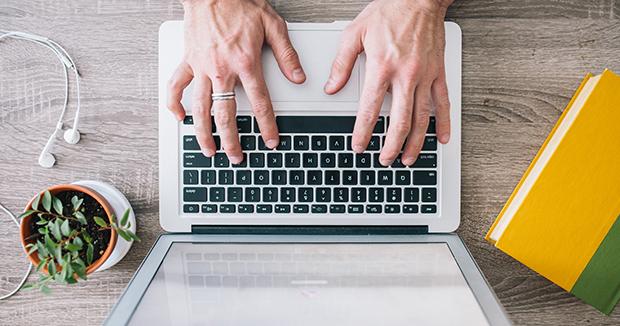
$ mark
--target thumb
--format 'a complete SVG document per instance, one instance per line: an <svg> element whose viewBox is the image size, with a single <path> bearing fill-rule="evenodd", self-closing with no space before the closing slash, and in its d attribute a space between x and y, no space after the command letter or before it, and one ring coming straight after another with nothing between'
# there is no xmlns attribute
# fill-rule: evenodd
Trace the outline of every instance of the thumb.
<svg viewBox="0 0 620 326"><path fill-rule="evenodd" d="M282 18L278 17L278 19L272 19L266 22L265 27L265 35L266 41L271 47L280 69L285 76L292 82L299 84L304 82L306 78L297 53L291 44L288 33L288 29L286 23Z"/></svg>
<svg viewBox="0 0 620 326"><path fill-rule="evenodd" d="M343 37L337 54L333 62L329 78L323 90L328 94L334 94L344 87L349 79L358 55L362 52L363 48L359 33L355 30L346 29L343 34Z"/></svg>

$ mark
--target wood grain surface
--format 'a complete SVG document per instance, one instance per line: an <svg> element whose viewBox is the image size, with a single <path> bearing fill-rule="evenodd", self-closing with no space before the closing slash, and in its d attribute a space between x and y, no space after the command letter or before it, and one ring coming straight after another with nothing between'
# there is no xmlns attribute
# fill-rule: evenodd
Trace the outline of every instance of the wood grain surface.
<svg viewBox="0 0 620 326"><path fill-rule="evenodd" d="M157 36L159 24L166 20L182 18L182 7L174 0L1 0L0 5L0 29L27 31L48 36L63 45L74 57L82 74L82 141L74 146L58 141L54 149L58 164L51 170L37 166L37 157L62 107L63 85L61 66L49 51L25 42L6 40L0 41L0 201L16 213L35 192L49 185L83 179L96 179L112 183L127 195L137 213L139 234L142 239L121 263L110 270L93 275L90 280L71 287L54 286L51 296L25 290L7 301L0 301L0 325L65 324L96 325L102 322L161 230L158 223L157 73ZM516 325L620 325L620 310L607 317L563 291L483 241L484 234L562 111L586 72L598 73L607 67L620 73L620 0L534 0L520 1L500 0L458 1L448 11L448 19L458 22L463 31L462 223L458 231ZM272 2L280 14L289 21L315 22L352 19L368 2L353 0L277 0ZM0 293L5 293L19 281L26 265L18 240L16 228L3 213L0 217Z"/></svg>

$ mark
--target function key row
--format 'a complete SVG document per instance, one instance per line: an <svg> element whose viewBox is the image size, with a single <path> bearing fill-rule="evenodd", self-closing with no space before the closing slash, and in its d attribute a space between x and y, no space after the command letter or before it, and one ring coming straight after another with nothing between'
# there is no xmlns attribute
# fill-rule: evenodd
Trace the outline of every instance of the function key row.
<svg viewBox="0 0 620 326"><path fill-rule="evenodd" d="M241 204L237 205L233 204L203 204L199 206L198 204L186 204L183 208L184 213L218 213L300 213L305 214L309 213L316 214L323 214L328 213L337 214L342 213L359 214L363 213L374 214L386 213L387 214L414 214L418 213L429 214L437 213L437 205L420 205L414 204L396 205L392 204L384 205L377 205L371 204L367 205L355 204L333 204L329 205L323 204L298 204L294 205L286 204L260 204L256 205L252 204Z"/></svg>

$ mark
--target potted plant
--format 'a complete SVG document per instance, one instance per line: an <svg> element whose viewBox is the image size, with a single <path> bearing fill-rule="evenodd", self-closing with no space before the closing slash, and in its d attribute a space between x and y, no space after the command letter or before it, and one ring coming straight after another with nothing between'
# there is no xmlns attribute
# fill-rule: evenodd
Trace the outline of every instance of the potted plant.
<svg viewBox="0 0 620 326"><path fill-rule="evenodd" d="M49 283L54 282L66 284L74 284L80 279L86 280L88 274L111 267L123 258L134 240L139 241L135 233L135 218L127 200L116 188L102 182L89 181L78 183L53 186L38 194L29 202L25 210L21 215L20 233L22 244L31 262L41 274L37 282L24 286L28 288L37 288L44 292L49 292Z"/></svg>

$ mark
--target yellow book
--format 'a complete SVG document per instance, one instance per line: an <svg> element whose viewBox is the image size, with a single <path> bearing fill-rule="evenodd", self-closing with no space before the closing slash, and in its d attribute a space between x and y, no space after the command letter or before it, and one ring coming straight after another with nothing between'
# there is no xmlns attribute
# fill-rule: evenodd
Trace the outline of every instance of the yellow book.
<svg viewBox="0 0 620 326"><path fill-rule="evenodd" d="M587 75L498 216L486 236L495 246L553 282L605 313L609 314L620 298L620 187L620 77L606 69L602 74L595 76Z"/></svg>

